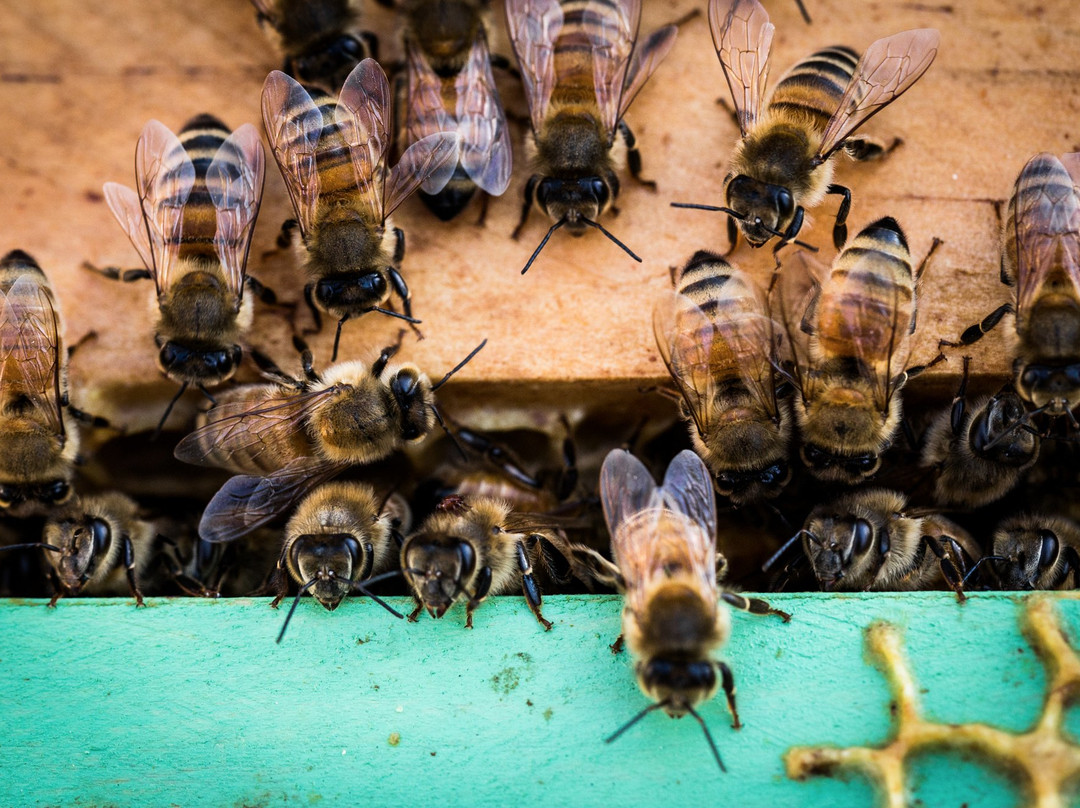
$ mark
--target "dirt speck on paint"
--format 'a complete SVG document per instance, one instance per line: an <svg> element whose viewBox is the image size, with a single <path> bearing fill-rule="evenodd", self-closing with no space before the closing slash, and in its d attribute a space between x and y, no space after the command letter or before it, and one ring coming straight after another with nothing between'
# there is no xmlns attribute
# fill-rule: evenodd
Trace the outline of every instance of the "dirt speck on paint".
<svg viewBox="0 0 1080 808"><path fill-rule="evenodd" d="M400 734L397 732L391 732L388 738L388 744L392 747L396 747L400 744L401 738Z"/></svg>
<svg viewBox="0 0 1080 808"><path fill-rule="evenodd" d="M520 679L516 670L511 667L507 667L494 675L491 680L493 690L502 694L507 695L517 688L520 683Z"/></svg>
<svg viewBox="0 0 1080 808"><path fill-rule="evenodd" d="M553 709L549 707L544 710L542 714L545 721L550 721L553 715Z"/></svg>

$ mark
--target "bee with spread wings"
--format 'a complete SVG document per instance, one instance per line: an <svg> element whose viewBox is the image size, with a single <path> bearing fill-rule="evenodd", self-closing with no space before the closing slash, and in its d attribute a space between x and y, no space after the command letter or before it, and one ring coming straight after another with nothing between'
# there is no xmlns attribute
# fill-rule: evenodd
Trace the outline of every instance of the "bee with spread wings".
<svg viewBox="0 0 1080 808"><path fill-rule="evenodd" d="M311 365L311 352L302 345L303 378L292 378L264 357L257 357L272 384L247 385L227 392L205 415L203 425L179 442L174 452L178 459L198 465L218 466L237 474L220 489L205 509L198 529L201 537L212 542L232 541L278 518L306 493L351 466L377 462L406 445L421 442L441 418L433 394L484 347L485 341L435 384L414 364L388 364L400 345L400 334L398 343L387 347L370 366L358 361L338 363L319 375Z"/></svg>
<svg viewBox="0 0 1080 808"><path fill-rule="evenodd" d="M625 595L622 619L623 637L636 659L635 670L639 686L654 701L607 740L611 742L650 711L662 708L671 718L692 715L702 728L718 764L723 769L721 758L696 705L711 698L721 684L737 730L741 725L735 703L734 677L728 665L711 657L712 652L725 642L730 632L730 614L717 603L721 597L729 604L756 614L775 614L786 622L791 616L772 608L766 602L719 590L717 567L726 563L716 548L717 510L710 475L700 457L686 449L671 462L659 489L643 464L626 451L616 449L607 455L601 471L600 488L604 512L612 539L612 576Z"/></svg>
<svg viewBox="0 0 1080 808"><path fill-rule="evenodd" d="M713 472L717 490L737 505L777 497L792 476L789 458L793 428L790 401L779 397L777 369L783 344L783 329L770 315L766 296L749 275L715 254L701 249L674 276L675 288L657 302L653 318L655 338L663 359L681 397L681 411L690 428L694 448Z"/></svg>
<svg viewBox="0 0 1080 808"><path fill-rule="evenodd" d="M713 40L732 96L741 136L733 152L724 182L725 206L681 204L675 206L726 212L730 241L734 247L740 229L750 246L762 246L775 236L781 239L776 249L796 239L804 220L804 209L820 204L827 193L843 196L832 233L838 250L846 240L846 219L850 205L850 189L831 182L837 153L844 151L857 160L875 159L887 152L883 146L863 136L853 136L859 127L912 86L926 72L936 55L941 35L934 29L914 29L875 41L860 58L854 50L839 45L821 50L794 65L766 97L766 83L774 28L764 7L756 0L709 0L709 17Z"/></svg>
<svg viewBox="0 0 1080 808"><path fill-rule="evenodd" d="M269 74L263 86L262 105L265 129L298 218L285 222L283 237L299 226L301 241L299 247L308 281L303 294L319 326L322 311L338 319L333 356L336 360L342 325L349 319L374 310L414 323L408 289L397 268L404 255L404 233L388 219L395 209L422 184L435 191L445 185L453 172L457 153L457 135L453 132L432 133L410 146L392 168L388 164L392 118L390 86L382 69L373 59L364 59L349 75L337 99L316 88L306 88L278 70ZM384 307L392 291L402 299L403 315Z"/></svg>
<svg viewBox="0 0 1080 808"><path fill-rule="evenodd" d="M408 101L403 135L406 147L434 133L457 130L459 140L459 158L452 177L441 190L422 186L419 198L442 221L450 220L463 210L478 188L490 196L500 196L506 189L511 177L512 151L506 117L495 85L485 25L486 3L470 0L447 3L442 0L412 0L404 5Z"/></svg>
<svg viewBox="0 0 1080 808"><path fill-rule="evenodd" d="M634 258L641 260L595 220L612 206L620 188L612 152L617 132L625 142L630 173L640 181L641 162L633 134L622 118L631 102L674 44L677 28L673 25L660 28L636 47L642 0L505 0L510 36L521 72L532 122L534 172L526 187L522 216L513 236L519 236L534 202L555 222L522 271L529 268L554 231L565 225L573 235L581 235L587 227L597 228Z"/></svg>
<svg viewBox="0 0 1080 808"><path fill-rule="evenodd" d="M124 271L115 268L91 269L111 278L129 281L148 278L154 280L159 317L155 330L159 367L164 375L182 387L161 418L163 425L173 404L190 384L204 389L230 379L244 355L240 342L253 320L252 300L244 295L245 285L271 303L274 296L246 274L248 254L263 190L265 158L259 134L249 123L232 132L215 117L203 114L191 119L177 135L155 119L145 125L136 146L136 190L110 181L103 189L108 205L143 261L145 269Z"/></svg>

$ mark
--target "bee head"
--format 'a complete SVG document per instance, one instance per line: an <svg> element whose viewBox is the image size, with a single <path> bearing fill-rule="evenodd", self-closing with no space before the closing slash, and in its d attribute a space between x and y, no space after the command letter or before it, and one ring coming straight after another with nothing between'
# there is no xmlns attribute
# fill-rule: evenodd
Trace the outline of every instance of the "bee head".
<svg viewBox="0 0 1080 808"><path fill-rule="evenodd" d="M301 83L323 83L332 88L341 87L354 67L369 54L366 44L351 34L343 34L337 36L320 38L299 55L291 59L292 72Z"/></svg>
<svg viewBox="0 0 1080 808"><path fill-rule="evenodd" d="M748 243L755 247L761 246L775 236L784 237L795 218L796 208L793 195L787 187L762 182L746 175L741 174L729 179L726 190L726 202Z"/></svg>
<svg viewBox="0 0 1080 808"><path fill-rule="evenodd" d="M1040 445L1038 433L1027 425L1027 413L1022 401L1017 394L1010 390L1000 393L990 400L986 406L972 418L968 432L968 439L971 450L976 456L1014 468L1025 467L1036 460Z"/></svg>
<svg viewBox="0 0 1080 808"><path fill-rule="evenodd" d="M59 548L59 552L52 550L46 550L46 557L57 573L61 584L66 591L74 595L79 593L84 585L93 575L98 566L108 555L113 538L111 525L105 520L85 513L77 516L65 516L47 525L45 535L49 544Z"/></svg>
<svg viewBox="0 0 1080 808"><path fill-rule="evenodd" d="M417 597L433 618L441 618L462 593L472 598L465 588L474 575L477 567L476 552L471 542L466 539L441 533L419 533L407 538L401 552L402 565L406 579Z"/></svg>
<svg viewBox="0 0 1080 808"><path fill-rule="evenodd" d="M1020 395L1036 407L1052 416L1066 416L1075 423L1075 417L1071 414L1080 404L1080 363L1065 365L1029 364L1021 367L1017 379L1016 386Z"/></svg>
<svg viewBox="0 0 1080 808"><path fill-rule="evenodd" d="M351 533L307 534L297 537L289 551L291 571L300 584L313 581L310 590L314 598L328 610L333 611L353 588L354 582L369 577L373 563L373 553L369 544L363 544Z"/></svg>
<svg viewBox="0 0 1080 808"><path fill-rule="evenodd" d="M817 479L828 482L839 482L851 485L864 481L875 473L881 466L881 453L873 450L850 454L835 452L813 443L804 443L800 448L800 457Z"/></svg>
<svg viewBox="0 0 1080 808"><path fill-rule="evenodd" d="M564 221L567 229L576 236L583 235L587 226L585 220L594 220L606 209L612 198L612 188L600 176L589 176L576 179L565 179L546 177L539 182L536 191L536 200L541 209L554 221Z"/></svg>
<svg viewBox="0 0 1080 808"><path fill-rule="evenodd" d="M683 717L696 705L711 698L717 688L716 663L708 659L698 658L668 657L652 657L637 664L637 673L642 689L660 704L665 713L672 717Z"/></svg>
<svg viewBox="0 0 1080 808"><path fill-rule="evenodd" d="M412 443L420 441L430 432L434 425L435 419L433 408L434 398L431 385L427 377L414 367L404 366L394 371L389 381L389 388L399 409L401 437L407 442Z"/></svg>
<svg viewBox="0 0 1080 808"><path fill-rule="evenodd" d="M389 296L388 273L386 268L377 268L364 271L359 271L333 275L319 279L314 285L313 294L314 301L317 307L338 316L367 311L381 304Z"/></svg>
<svg viewBox="0 0 1080 808"><path fill-rule="evenodd" d="M792 473L790 465L786 459L781 459L763 468L744 470L729 469L721 471L715 475L715 486L720 494L729 498L733 504L738 505L777 497L791 479Z"/></svg>
<svg viewBox="0 0 1080 808"><path fill-rule="evenodd" d="M814 517L808 522L809 528L802 532L804 550L811 563L815 575L823 590L828 591L846 588L842 582L845 577L852 577L854 571L870 561L869 556L877 538L877 552L883 556L891 547L887 531L876 531L874 525L866 519L848 514L838 514Z"/></svg>
<svg viewBox="0 0 1080 808"><path fill-rule="evenodd" d="M1061 556L1062 547L1057 532L1049 525L1037 523L1033 524L1015 523L1000 528L995 535L993 545L993 555L1002 558L994 564L1004 590L1030 590L1044 587L1038 582L1053 569Z"/></svg>
<svg viewBox="0 0 1080 808"><path fill-rule="evenodd" d="M160 344L158 362L160 370L171 380L179 384L192 383L206 385L218 384L227 380L233 376L242 359L243 351L240 345L196 347L181 344L171 340L162 340Z"/></svg>

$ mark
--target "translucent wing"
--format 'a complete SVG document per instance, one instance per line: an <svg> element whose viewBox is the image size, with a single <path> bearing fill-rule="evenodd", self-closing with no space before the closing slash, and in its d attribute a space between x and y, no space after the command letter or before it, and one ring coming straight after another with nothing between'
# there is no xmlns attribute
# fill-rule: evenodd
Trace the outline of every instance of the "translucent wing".
<svg viewBox="0 0 1080 808"><path fill-rule="evenodd" d="M1063 154L1060 159L1063 165L1071 177L1075 188L1080 192L1080 152Z"/></svg>
<svg viewBox="0 0 1080 808"><path fill-rule="evenodd" d="M458 158L458 137L456 132L446 132L429 136L409 147L391 171L387 181L384 205L384 217L389 215L423 183L427 182L429 186L441 189L449 180L456 166Z"/></svg>
<svg viewBox="0 0 1080 808"><path fill-rule="evenodd" d="M358 190L380 223L388 213L383 204L387 175L386 161L389 153L392 116L390 87L384 72L374 59L368 58L361 61L346 78L335 111L335 119L338 129L346 144L351 158Z"/></svg>
<svg viewBox="0 0 1080 808"><path fill-rule="evenodd" d="M586 0L581 13L584 28L587 32L592 58L593 80L596 98L601 120L607 132L613 132L619 119L620 102L640 23L641 0Z"/></svg>
<svg viewBox="0 0 1080 808"><path fill-rule="evenodd" d="M695 571L705 578L710 585L715 588L716 582L715 564L717 520L716 501L710 473L701 458L691 450L682 450L671 462L666 472L660 495L664 506L670 510L685 515L690 522L685 531L685 537L690 546Z"/></svg>
<svg viewBox="0 0 1080 808"><path fill-rule="evenodd" d="M408 88L408 102L406 114L406 146L417 142L430 135L453 130L457 127L457 122L445 111L442 95L442 80L429 65L421 50L412 41L406 41ZM442 189L429 183L422 186L425 193L433 194Z"/></svg>
<svg viewBox="0 0 1080 808"><path fill-rule="evenodd" d="M199 524L199 534L202 539L216 543L233 541L280 518L291 510L293 505L311 490L340 473L346 467L338 464L330 464L320 458L297 458L282 469L265 477L242 475L231 477L214 496L204 511Z"/></svg>
<svg viewBox="0 0 1080 808"><path fill-rule="evenodd" d="M37 271L20 275L5 292L0 292L0 388L5 398L5 405L23 396L48 419L49 426L56 433L63 434L64 430L61 414L61 366L59 320L51 292Z"/></svg>
<svg viewBox="0 0 1080 808"><path fill-rule="evenodd" d="M216 228L214 243L231 290L238 300L242 295L248 254L256 220L260 206L264 180L265 156L258 132L252 124L245 124L234 131L219 149L207 170L206 186L216 210Z"/></svg>
<svg viewBox="0 0 1080 808"><path fill-rule="evenodd" d="M208 412L209 422L182 439L173 451L177 459L196 465L216 466L239 473L264 474L281 469L295 460L314 457L315 451L306 434L307 417L325 396L336 391L332 387L309 393L297 393L284 388L277 394L258 401L249 400L223 403Z"/></svg>
<svg viewBox="0 0 1080 808"><path fill-rule="evenodd" d="M562 29L564 17L562 8L558 0L506 0L506 13L510 37L520 69L534 132L539 130L547 115L550 100L555 83L554 54L554 45Z"/></svg>
<svg viewBox="0 0 1080 808"><path fill-rule="evenodd" d="M128 187L114 182L108 182L103 187L105 199L111 211L129 238L139 255L145 267L152 271L154 267L154 258L139 196L135 191Z"/></svg>
<svg viewBox="0 0 1080 808"><path fill-rule="evenodd" d="M909 89L927 70L936 56L940 42L940 33L934 29L913 29L873 42L859 61L839 106L826 127L818 155L823 160L843 144L844 140L870 118Z"/></svg>
<svg viewBox="0 0 1080 808"><path fill-rule="evenodd" d="M468 175L479 188L493 196L501 195L509 184L512 165L512 150L506 117L495 84L486 37L482 29L474 42L467 61L455 80L456 85L459 161Z"/></svg>
<svg viewBox="0 0 1080 808"><path fill-rule="evenodd" d="M678 31L677 26L669 25L652 33L635 49L623 83L616 117L611 123L612 131L645 83L673 47Z"/></svg>
<svg viewBox="0 0 1080 808"><path fill-rule="evenodd" d="M303 235L311 232L319 195L319 179L316 167L316 154L323 129L323 116L306 89L290 77L279 71L272 71L264 83L262 94L262 110L264 126L273 154L286 185Z"/></svg>
<svg viewBox="0 0 1080 808"><path fill-rule="evenodd" d="M816 334L816 309L821 290L821 278L828 274L828 269L804 250L798 250L785 260L778 283L772 293L773 308L779 308L779 316L787 337L786 346L792 361L790 366L781 365L777 368L796 385L805 398L812 398L814 382L816 375L810 349L811 338Z"/></svg>
<svg viewBox="0 0 1080 808"><path fill-rule="evenodd" d="M620 448L609 452L602 466L600 478L600 492L605 517L612 539L612 546L616 553L616 563L621 566L617 551L619 537L624 531L625 526L639 514L657 502L657 486L651 475L642 463L630 453Z"/></svg>
<svg viewBox="0 0 1080 808"><path fill-rule="evenodd" d="M1033 305L1040 297L1044 284L1052 278L1057 283L1071 285L1073 295L1080 296L1080 198L1065 165L1052 154L1040 154L1031 159L1025 166L1016 182L1014 219L1017 250L1017 299L1018 319L1025 321Z"/></svg>
<svg viewBox="0 0 1080 808"><path fill-rule="evenodd" d="M747 133L757 119L763 105L774 27L769 20L768 13L757 0L709 0L709 21L714 45L730 90L743 136Z"/></svg>
<svg viewBox="0 0 1080 808"><path fill-rule="evenodd" d="M136 146L136 184L151 250L152 269L157 290L159 295L170 286L171 274L177 260L182 237L183 211L194 184L196 172L192 161L178 138L159 121L151 120L144 127Z"/></svg>
<svg viewBox="0 0 1080 808"><path fill-rule="evenodd" d="M662 296L655 306L653 314L654 335L663 360L684 401L700 435L704 436L710 431L715 391L710 363L713 347L712 343L715 331L712 321L688 298L671 290Z"/></svg>

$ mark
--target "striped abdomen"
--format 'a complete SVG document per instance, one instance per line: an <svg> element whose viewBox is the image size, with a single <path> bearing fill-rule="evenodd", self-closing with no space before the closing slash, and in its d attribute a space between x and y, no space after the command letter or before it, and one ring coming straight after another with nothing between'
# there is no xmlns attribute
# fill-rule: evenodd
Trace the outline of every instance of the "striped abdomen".
<svg viewBox="0 0 1080 808"><path fill-rule="evenodd" d="M338 100L320 89L310 86L304 86L322 115L323 125L315 151L316 169L318 176L320 201L327 196L356 194L358 180L349 147L335 118ZM301 135L286 148L286 153L303 154L309 151ZM305 106L284 111L283 116L294 119L302 116L307 112L306 99L301 99ZM368 176L369 180L375 166L370 166ZM302 131L302 126L295 126L295 131Z"/></svg>
<svg viewBox="0 0 1080 808"><path fill-rule="evenodd" d="M219 259L214 244L214 239L217 229L216 209L207 188L207 170L230 133L229 129L216 117L203 113L188 121L177 135L195 170L195 179L183 211L183 220L178 253L179 258L199 257L217 263ZM237 175L241 175L240 158L236 155ZM167 154L164 159L169 162L175 156ZM166 181L170 175L168 171L162 176Z"/></svg>
<svg viewBox="0 0 1080 808"><path fill-rule="evenodd" d="M777 113L785 117L796 116L809 118L812 128L819 132L824 132L827 123L839 106L846 88L854 72L858 59L858 54L850 48L843 46L833 46L819 51L795 64L782 78L775 87L768 103L768 112Z"/></svg>
<svg viewBox="0 0 1080 808"><path fill-rule="evenodd" d="M556 81L552 96L552 104L596 104L594 84L594 52L602 52L609 39L608 33L618 30L618 26L610 18L618 13L612 0L567 0L561 4L564 16L563 25L554 44L554 69ZM599 7L602 13L595 13Z"/></svg>

